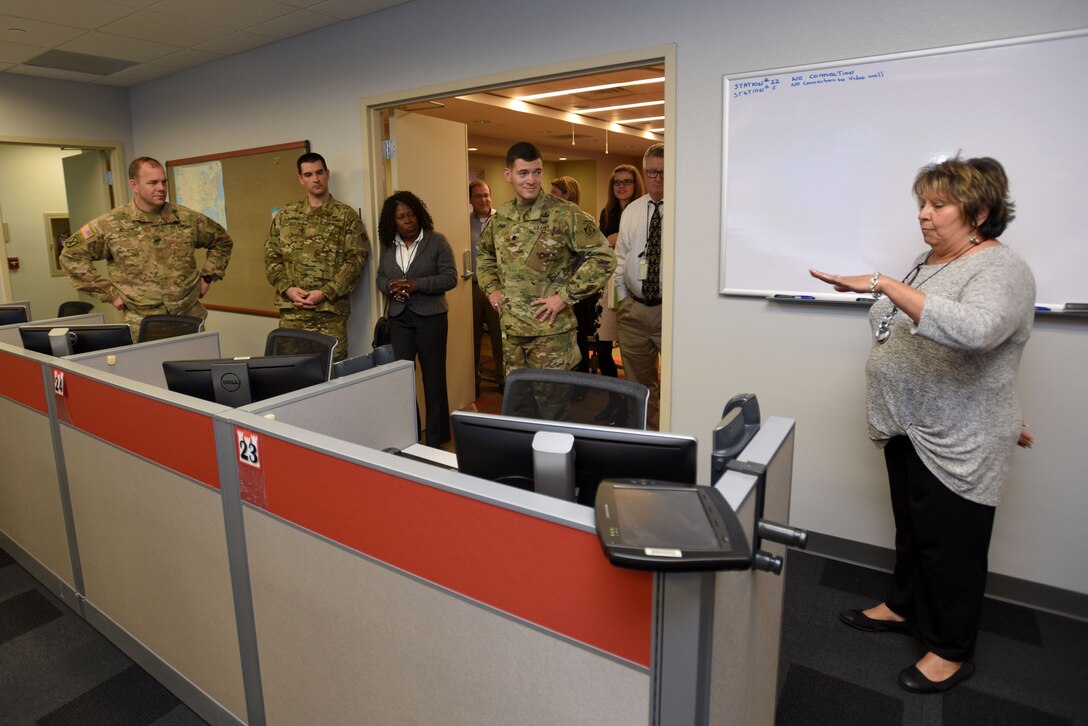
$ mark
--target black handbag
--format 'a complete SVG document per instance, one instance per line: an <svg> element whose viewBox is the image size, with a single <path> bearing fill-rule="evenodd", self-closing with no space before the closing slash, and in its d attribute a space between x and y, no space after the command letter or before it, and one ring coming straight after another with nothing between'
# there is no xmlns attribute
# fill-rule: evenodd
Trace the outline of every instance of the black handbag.
<svg viewBox="0 0 1088 726"><path fill-rule="evenodd" d="M388 300L386 300L382 316L376 321L372 343L372 348L376 348L391 343L391 338L390 321L386 314L388 309Z"/></svg>

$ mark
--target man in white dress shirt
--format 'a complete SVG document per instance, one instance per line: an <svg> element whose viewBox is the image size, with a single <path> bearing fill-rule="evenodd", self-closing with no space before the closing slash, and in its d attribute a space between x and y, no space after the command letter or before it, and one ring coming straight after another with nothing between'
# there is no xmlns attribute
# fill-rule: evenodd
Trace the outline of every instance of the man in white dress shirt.
<svg viewBox="0 0 1088 726"><path fill-rule="evenodd" d="M644 153L643 173L648 194L630 203L624 210L621 218L616 250L617 263L615 282L620 303L617 312L618 333L625 376L650 388L648 424L651 429L659 429L660 392L659 371L662 314L661 233L665 213L663 202L664 144L654 144Z"/></svg>

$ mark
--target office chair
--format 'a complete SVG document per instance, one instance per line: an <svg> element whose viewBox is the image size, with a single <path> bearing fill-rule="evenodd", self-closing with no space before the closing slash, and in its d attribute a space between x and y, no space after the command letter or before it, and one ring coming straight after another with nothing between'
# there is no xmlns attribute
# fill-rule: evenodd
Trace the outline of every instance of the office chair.
<svg viewBox="0 0 1088 726"><path fill-rule="evenodd" d="M148 315L141 320L138 336L139 342L145 342L201 332L205 322L198 317L192 316L164 315Z"/></svg>
<svg viewBox="0 0 1088 726"><path fill-rule="evenodd" d="M94 307L93 303L82 301L66 301L61 303L58 310L57 317L64 317L89 313Z"/></svg>
<svg viewBox="0 0 1088 726"><path fill-rule="evenodd" d="M332 378L337 378L368 370L376 366L372 353L358 356L339 361L333 363L332 370Z"/></svg>
<svg viewBox="0 0 1088 726"><path fill-rule="evenodd" d="M370 354L373 360L375 365L381 365L390 363L396 360L396 356L392 344L384 344L372 350Z"/></svg>
<svg viewBox="0 0 1088 726"><path fill-rule="evenodd" d="M501 411L502 415L646 430L649 395L649 388L633 381L573 371L523 368L514 370L507 376Z"/></svg>
<svg viewBox="0 0 1088 726"><path fill-rule="evenodd" d="M298 329L281 329L272 330L268 335L264 355L284 355L317 354L327 356L329 378L333 377L333 362L334 352L338 342L334 337L313 331Z"/></svg>

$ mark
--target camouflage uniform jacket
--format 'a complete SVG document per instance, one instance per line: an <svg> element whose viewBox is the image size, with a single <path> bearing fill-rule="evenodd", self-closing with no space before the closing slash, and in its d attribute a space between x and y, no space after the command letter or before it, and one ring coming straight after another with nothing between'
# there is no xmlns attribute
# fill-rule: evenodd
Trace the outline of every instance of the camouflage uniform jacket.
<svg viewBox="0 0 1088 726"><path fill-rule="evenodd" d="M487 296L497 290L502 290L501 325L505 334L528 337L555 334L577 328L577 322L571 304L599 292L613 272L616 264L614 252L593 219L574 204L542 192L532 206L519 209L515 199L504 204L492 217L481 234L477 262L477 277L481 288ZM536 320L533 315L537 307L530 304L532 300L547 297L557 292L566 304L553 325Z"/></svg>
<svg viewBox="0 0 1088 726"><path fill-rule="evenodd" d="M293 309L293 304L284 294L292 286L307 290L320 289L327 299L315 309L347 316L350 312L349 294L356 285L369 252L369 240L359 216L355 210L331 197L322 207L312 208L306 199L286 206L274 217L265 246L266 277L278 293L276 307Z"/></svg>
<svg viewBox="0 0 1088 726"><path fill-rule="evenodd" d="M168 313L186 314L199 303L199 277L222 279L230 259L233 242L223 227L203 214L184 207L168 203L161 209L161 215L146 214L132 201L105 214L84 225L66 241L60 261L76 288L109 303L120 297L128 310L138 313L141 309L164 308ZM195 251L198 247L209 250L203 268L198 271ZM107 260L107 277L103 277L93 265L93 260Z"/></svg>

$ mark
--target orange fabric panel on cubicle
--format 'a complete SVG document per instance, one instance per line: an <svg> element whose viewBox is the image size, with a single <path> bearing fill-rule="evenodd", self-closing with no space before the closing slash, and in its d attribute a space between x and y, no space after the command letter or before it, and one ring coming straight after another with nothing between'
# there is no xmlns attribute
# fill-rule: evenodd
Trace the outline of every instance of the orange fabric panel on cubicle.
<svg viewBox="0 0 1088 726"><path fill-rule="evenodd" d="M42 375L42 367L38 362L0 351L0 395L48 415L48 407Z"/></svg>
<svg viewBox="0 0 1088 726"><path fill-rule="evenodd" d="M371 469L262 434L259 439L262 493L246 499L275 515L378 560L507 613L642 666L649 667L652 625L652 574L614 568L605 558L595 535Z"/></svg>
<svg viewBox="0 0 1088 726"><path fill-rule="evenodd" d="M78 429L181 474L218 489L220 485L212 418L205 415L66 372L64 399L58 402L60 418Z"/></svg>

